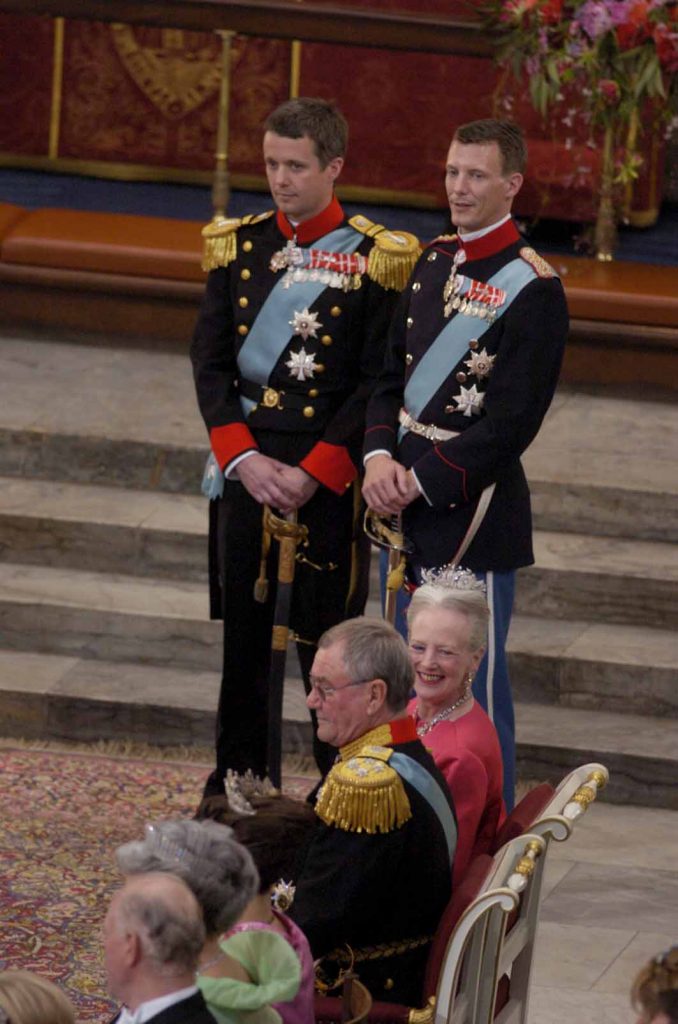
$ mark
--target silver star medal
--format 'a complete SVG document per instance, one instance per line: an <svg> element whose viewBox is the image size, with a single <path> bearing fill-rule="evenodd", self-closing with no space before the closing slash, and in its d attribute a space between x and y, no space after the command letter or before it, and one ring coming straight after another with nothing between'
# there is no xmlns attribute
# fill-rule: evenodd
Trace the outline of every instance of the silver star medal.
<svg viewBox="0 0 678 1024"><path fill-rule="evenodd" d="M285 365L289 368L291 377L295 377L300 381L304 381L313 377L318 364L314 363L315 353L306 353L305 348L302 347L299 352L289 351L290 358Z"/></svg>
<svg viewBox="0 0 678 1024"><path fill-rule="evenodd" d="M319 321L316 312L310 312L308 308L305 308L301 311L294 311L293 315L293 319L289 321L289 325L293 328L293 333L302 337L304 341L310 337L317 338L317 330L324 326Z"/></svg>
<svg viewBox="0 0 678 1024"><path fill-rule="evenodd" d="M470 417L474 414L479 414L484 402L485 394L478 392L475 384L468 388L460 386L460 394L453 397L453 401L456 402L456 408L452 406L445 407L447 412L462 412L465 417Z"/></svg>
<svg viewBox="0 0 678 1024"><path fill-rule="evenodd" d="M469 373L481 379L488 376L492 370L496 355L488 355L486 348L484 348L479 352L471 352L469 359L464 361L464 365L468 367Z"/></svg>

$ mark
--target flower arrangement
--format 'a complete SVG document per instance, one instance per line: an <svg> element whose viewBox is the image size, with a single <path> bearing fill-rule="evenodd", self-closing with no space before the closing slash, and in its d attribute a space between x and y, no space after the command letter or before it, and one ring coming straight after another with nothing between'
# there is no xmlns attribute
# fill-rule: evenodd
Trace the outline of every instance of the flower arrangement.
<svg viewBox="0 0 678 1024"><path fill-rule="evenodd" d="M670 132L678 127L678 4L675 0L485 0L482 6L489 27L498 44L497 61L518 79L528 76L531 103L544 116L548 111L556 115L566 132L584 124L592 149L602 143L600 208L595 243L601 258L609 258L610 241L598 236L610 233L610 219L616 228L613 195L615 186L629 184L638 174L641 159L638 146L641 123L648 111L652 111L652 119L667 124Z"/></svg>

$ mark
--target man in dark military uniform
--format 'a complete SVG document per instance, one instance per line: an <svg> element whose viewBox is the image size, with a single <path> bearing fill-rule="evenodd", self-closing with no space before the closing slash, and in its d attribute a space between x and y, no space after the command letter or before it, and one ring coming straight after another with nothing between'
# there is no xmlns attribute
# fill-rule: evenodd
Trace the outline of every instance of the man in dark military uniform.
<svg viewBox="0 0 678 1024"><path fill-rule="evenodd" d="M324 957L323 970L331 977L337 967L353 961L355 971L375 998L420 1006L425 965L431 940L450 896L452 863L456 847L456 825L452 800L444 780L421 741L405 709L415 677L405 643L393 627L384 621L361 618L340 623L321 638L311 673L312 689L306 703L317 712L319 737L339 750L339 757L318 792L315 806L318 822L297 877L295 900L290 913L308 937L314 957Z"/></svg>
<svg viewBox="0 0 678 1024"><path fill-rule="evenodd" d="M486 582L491 616L488 652L474 681L474 693L497 727L504 759L504 795L508 807L513 806L515 769L514 716L504 648L513 604L515 569L533 563L530 495L519 457L534 438L553 397L569 325L563 288L551 267L522 242L509 212L521 184L527 154L520 130L512 123L489 120L470 123L456 131L447 158L446 189L457 234L436 239L422 255L394 317L384 372L368 408L365 453L366 474L363 492L369 506L381 515L401 514L403 532L413 548L408 557L410 577L418 584L422 570L448 563L464 564Z"/></svg>
<svg viewBox="0 0 678 1024"><path fill-rule="evenodd" d="M341 170L347 139L347 124L337 110L323 100L299 99L282 104L266 121L263 148L268 181L278 211L213 223L205 229L207 267L211 270L191 350L198 400L210 437L214 477L226 476L222 498L213 507L211 549L217 550L224 626L224 664L217 725L217 767L207 784L206 793L221 792L226 769L266 774L267 699L277 546L262 551L262 511L265 504L285 514L295 510L308 531L308 544L298 551L292 601L292 626L297 635L300 661L306 678L320 633L348 615L363 612L367 587L367 559L358 524L359 491L354 486L360 464L366 402L382 365L386 333L397 297L415 263L420 248L414 236L390 232L359 215L347 220L334 194L334 183ZM319 746L315 752L323 769L330 763Z"/></svg>

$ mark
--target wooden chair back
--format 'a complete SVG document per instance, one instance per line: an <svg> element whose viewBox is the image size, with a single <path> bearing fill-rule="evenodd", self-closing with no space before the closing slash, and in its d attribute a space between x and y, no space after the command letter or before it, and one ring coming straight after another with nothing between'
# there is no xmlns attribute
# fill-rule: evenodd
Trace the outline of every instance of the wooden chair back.
<svg viewBox="0 0 678 1024"><path fill-rule="evenodd" d="M535 939L543 874L543 857L547 844L542 837L528 833L512 840L497 853L482 890L462 914L449 940L439 976L434 1013L434 1024L490 1024L494 1018L499 980L513 968L527 989ZM498 1018L503 1024L514 1019L512 1015Z"/></svg>

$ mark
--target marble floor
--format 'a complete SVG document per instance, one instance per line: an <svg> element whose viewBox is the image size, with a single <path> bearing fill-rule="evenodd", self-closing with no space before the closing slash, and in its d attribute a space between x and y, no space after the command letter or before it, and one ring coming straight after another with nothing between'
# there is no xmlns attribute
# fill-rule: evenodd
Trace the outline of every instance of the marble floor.
<svg viewBox="0 0 678 1024"><path fill-rule="evenodd" d="M634 976L647 959L678 941L678 811L599 804L592 805L567 842L551 844L546 869L528 1024L632 1024L636 1019L629 1005L629 989Z"/></svg>

